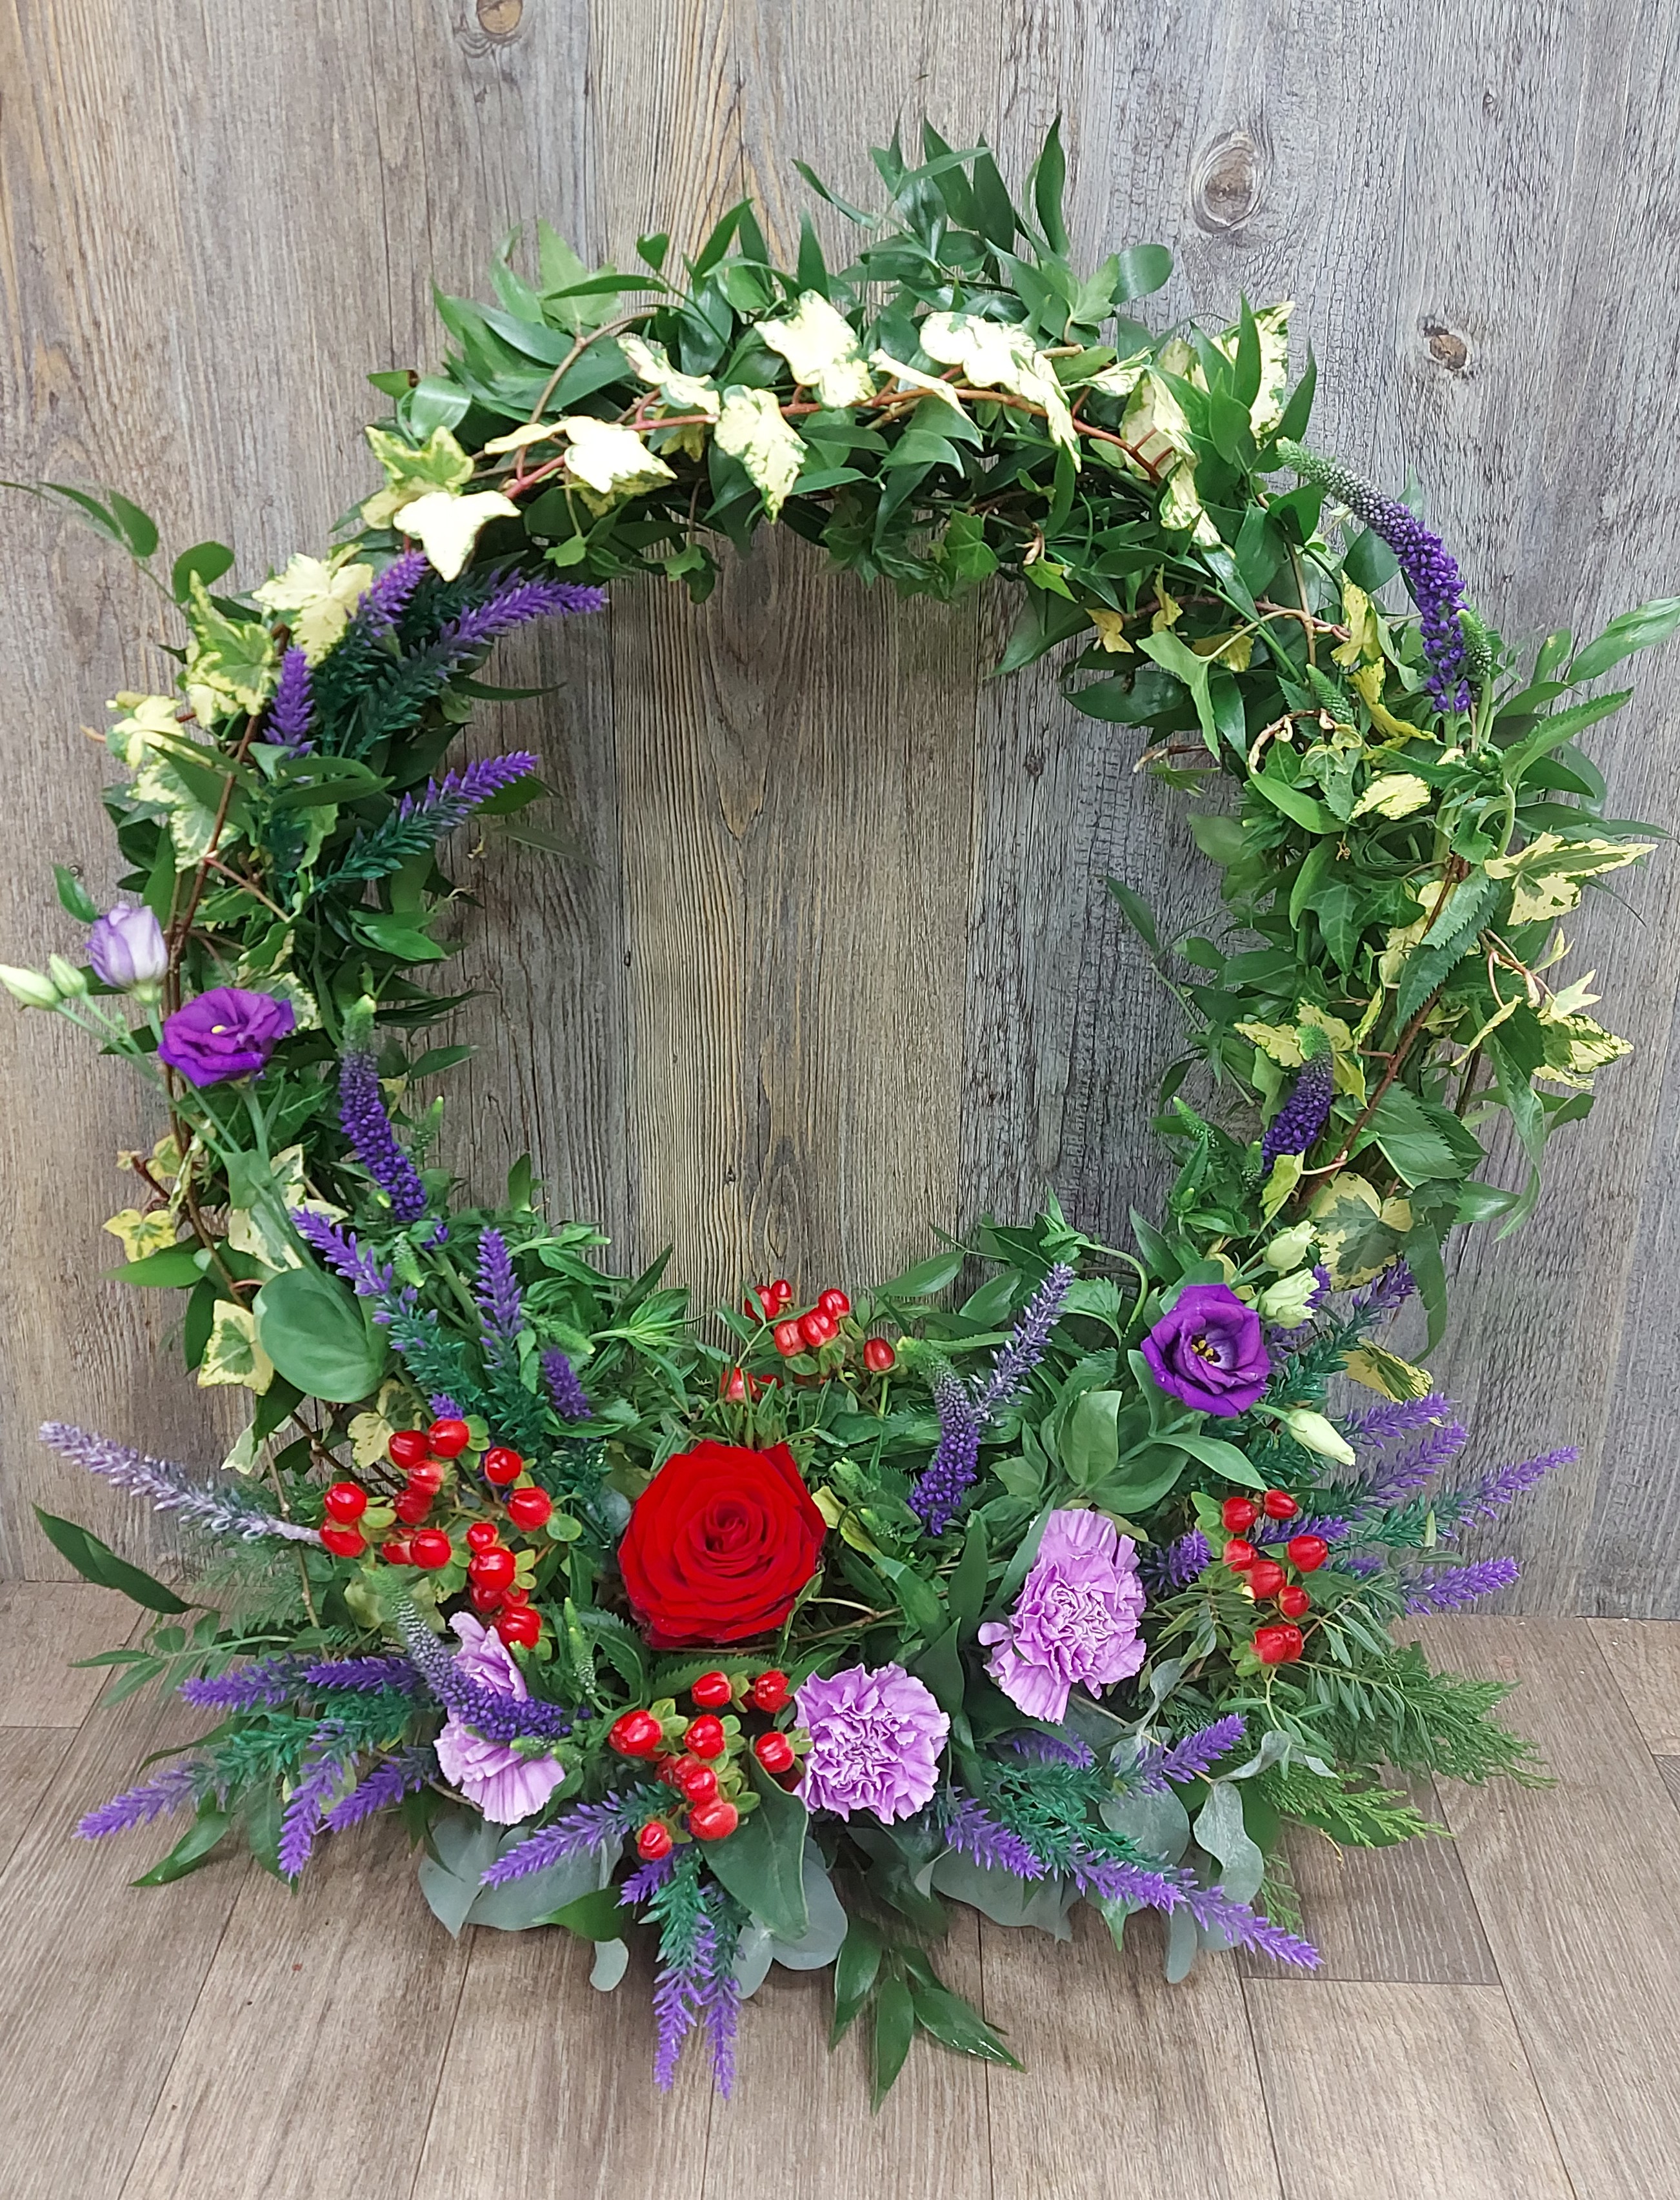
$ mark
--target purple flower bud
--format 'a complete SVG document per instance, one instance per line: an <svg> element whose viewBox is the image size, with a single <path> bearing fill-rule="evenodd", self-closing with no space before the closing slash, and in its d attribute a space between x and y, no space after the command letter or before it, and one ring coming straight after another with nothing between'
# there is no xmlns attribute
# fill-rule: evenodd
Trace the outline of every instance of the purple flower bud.
<svg viewBox="0 0 1680 2200"><path fill-rule="evenodd" d="M105 985L124 992L155 987L165 976L168 965L168 951L163 931L155 915L148 906L116 907L98 918L89 933L86 957L96 976Z"/></svg>

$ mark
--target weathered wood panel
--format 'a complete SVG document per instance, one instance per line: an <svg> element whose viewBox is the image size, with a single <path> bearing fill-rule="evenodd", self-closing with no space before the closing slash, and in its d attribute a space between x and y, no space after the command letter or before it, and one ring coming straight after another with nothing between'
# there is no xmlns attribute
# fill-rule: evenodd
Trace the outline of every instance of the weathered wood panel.
<svg viewBox="0 0 1680 2200"><path fill-rule="evenodd" d="M954 141L987 133L1017 173L1056 112L1070 144L1070 222L1082 249L1158 236L1180 255L1167 310L1222 314L1248 295L1292 295L1325 371L1320 436L1390 482L1416 467L1486 604L1516 631L1555 617L1585 628L1629 596L1671 588L1680 514L1671 482L1680 243L1671 161L1677 25L1612 0L1554 11L1306 1L1283 18L1257 0L1142 13L1111 0L1015 0L954 20L931 2L377 0L364 11L285 0L262 12L78 0L54 10L0 9L0 66L11 89L0 138L0 472L118 483L183 542L219 533L254 565L319 535L362 481L363 369L419 360L435 347L429 284L472 287L494 242L541 212L598 253L668 224L684 242L748 189L785 243L805 202L796 154L854 196L872 192L866 143L926 109ZM867 1275L985 1209L1018 1218L1051 1184L1082 1224L1113 1235L1163 1180L1146 1129L1155 1080L1177 1048L1173 1010L1101 889L1117 874L1178 927L1205 917L1212 895L1175 800L1131 775L1135 743L1073 714L1048 672L984 681L1011 612L1000 599L948 612L863 596L791 541L761 551L702 613L648 588L622 591L609 617L528 643L517 663L562 692L510 711L478 738L538 746L576 852L484 865L460 970L491 990L466 1021L481 1053L455 1085L453 1151L479 1185L529 1147L558 1206L600 1216L627 1261L674 1241L679 1273L714 1290L772 1265L819 1283ZM1674 1334L1658 1278L1676 1260L1675 979L1680 870L1662 861L1579 920L1579 966L1605 972L1608 1017L1641 1048L1558 1157L1550 1204L1522 1238L1466 1257L1445 1376L1475 1414L1481 1456L1574 1440L1585 1456L1514 1525L1533 1607L1633 1614L1680 1611L1680 1497L1668 1465ZM55 1572L27 1503L77 1510L143 1555L154 1530L38 1454L26 1432L50 1411L208 1459L223 1425L181 1382L149 1306L88 1279L122 1182L102 1160L137 1137L131 1095L40 1017L6 1023L4 1437L0 1572ZM33 951L56 857L114 876L92 803L103 759L73 730L145 670L145 603L120 565L44 506L9 500L0 716L19 853L0 899L0 957ZM1671 810L1675 743L1650 704L1600 743L1619 810Z"/></svg>

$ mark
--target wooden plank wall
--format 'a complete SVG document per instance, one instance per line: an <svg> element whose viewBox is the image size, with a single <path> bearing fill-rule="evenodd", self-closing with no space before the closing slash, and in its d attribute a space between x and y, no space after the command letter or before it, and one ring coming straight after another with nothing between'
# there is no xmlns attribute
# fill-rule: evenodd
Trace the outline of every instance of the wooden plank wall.
<svg viewBox="0 0 1680 2200"><path fill-rule="evenodd" d="M365 368L424 360L436 348L429 284L471 290L496 239L542 211L593 254L668 225L684 243L746 189L785 243L804 201L793 157L867 197L866 143L927 111L954 141L986 133L1017 174L1058 111L1071 149L1072 225L1082 249L1160 237L1179 255L1166 311L1224 316L1239 298L1292 295L1323 366L1320 439L1391 484L1416 467L1486 604L1518 631L1674 588L1680 233L1673 162L1680 15L1611 0L1557 7L1249 0L1004 0L966 11L907 0L296 0L217 10L194 0L9 2L0 11L0 472L118 484L158 515L174 545L219 535L251 571L318 536L364 482ZM575 855L487 864L463 962L491 992L472 1023L483 1053L453 1089L453 1150L481 1183L528 1144L559 1208L600 1216L628 1259L674 1238L680 1273L713 1288L781 1268L817 1284L876 1273L987 1207L1018 1217L1051 1181L1081 1222L1112 1232L1161 1183L1146 1129L1153 1076L1175 1050L1172 1018L1100 888L1116 872L1178 922L1205 911L1210 889L1175 800L1131 776L1132 740L1076 718L1045 675L985 682L1008 606L909 607L828 576L802 545L779 543L728 576L709 607L627 588L605 618L531 642L517 660L563 690L479 730L487 746L532 742L564 797ZM1550 1205L1523 1238L1464 1262L1454 1340L1438 1366L1474 1414L1479 1459L1573 1440L1584 1455L1516 1524L1529 1609L1680 1613L1680 1503L1670 1464L1675 1331L1665 1276L1680 1248L1674 1017L1680 864L1667 857L1581 919L1578 966L1605 973L1607 1016L1639 1046L1558 1161ZM78 1512L143 1555L149 1528L41 1457L29 1432L49 1411L207 1460L213 1432L144 1304L90 1278L137 1119L117 1076L38 1016L2 1021L0 1346L6 1402L0 1571L52 1573L29 1501ZM9 816L0 957L29 959L50 924L50 860L79 861L101 892L113 875L95 804L102 754L79 734L118 686L146 679L148 604L122 565L47 507L5 500L0 735ZM1649 676L1646 699L1601 741L1620 813L1675 817L1679 746Z"/></svg>

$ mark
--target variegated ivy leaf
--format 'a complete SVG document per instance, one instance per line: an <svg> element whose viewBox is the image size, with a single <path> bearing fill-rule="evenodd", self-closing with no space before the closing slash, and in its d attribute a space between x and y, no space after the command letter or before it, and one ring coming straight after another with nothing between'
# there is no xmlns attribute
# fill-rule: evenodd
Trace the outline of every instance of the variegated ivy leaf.
<svg viewBox="0 0 1680 2200"><path fill-rule="evenodd" d="M1539 1011L1538 1021L1547 1066L1534 1074L1540 1079L1579 1090L1590 1090L1592 1073L1609 1062L1629 1055L1632 1050L1630 1044L1583 1015L1560 1013L1554 1000Z"/></svg>
<svg viewBox="0 0 1680 2200"><path fill-rule="evenodd" d="M295 1013L295 1030L300 1032L318 1029L321 1027L321 1014L315 996L289 969L257 966L242 959L232 982L236 985L265 992L291 1003ZM299 1199L302 1195L302 1184L299 1185ZM300 1153L301 1148L286 1150Z"/></svg>
<svg viewBox="0 0 1680 2200"><path fill-rule="evenodd" d="M726 392L715 439L719 449L738 459L761 496L770 520L775 521L804 464L808 447L781 415L773 392L732 384Z"/></svg>
<svg viewBox="0 0 1680 2200"><path fill-rule="evenodd" d="M1381 639L1376 612L1370 596L1344 574L1340 581L1343 622L1348 629L1348 639L1331 650L1332 660L1345 667L1353 668L1365 659L1374 662L1381 657Z"/></svg>
<svg viewBox="0 0 1680 2200"><path fill-rule="evenodd" d="M348 550L337 552L330 561L295 553L281 573L254 590L254 600L270 613L286 612L292 638L312 667L335 645L374 577L373 567L361 563L347 563Z"/></svg>
<svg viewBox="0 0 1680 2200"><path fill-rule="evenodd" d="M1585 881L1590 876L1631 864L1650 852L1655 843L1596 840L1566 840L1555 834L1544 832L1517 853L1490 860L1485 866L1489 876L1515 881L1511 922L1513 927L1559 916L1578 905Z"/></svg>
<svg viewBox="0 0 1680 2200"><path fill-rule="evenodd" d="M537 443L556 439L561 432L559 423L536 421L525 423L505 436L489 440L481 447L485 454L503 455L529 448Z"/></svg>
<svg viewBox="0 0 1680 2200"><path fill-rule="evenodd" d="M216 1304L208 1342L196 1376L200 1387L244 1387L261 1395L274 1380L275 1366L256 1340L254 1317L250 1308L221 1299Z"/></svg>
<svg viewBox="0 0 1680 2200"><path fill-rule="evenodd" d="M720 415L722 401L720 393L710 378L685 374L674 367L662 344L629 332L618 339L621 351L639 379L657 389L667 406L674 411L703 413L715 423Z"/></svg>
<svg viewBox="0 0 1680 2200"><path fill-rule="evenodd" d="M1408 1361L1374 1343L1368 1342L1343 1353L1342 1368L1355 1381L1394 1401L1412 1401L1428 1395L1434 1385L1429 1371Z"/></svg>
<svg viewBox="0 0 1680 2200"><path fill-rule="evenodd" d="M399 524L402 532L419 541L432 567L446 581L458 576L482 528L497 517L517 517L518 506L501 491L482 491L464 496L438 489L422 495L402 506Z"/></svg>
<svg viewBox="0 0 1680 2200"><path fill-rule="evenodd" d="M1318 1232L1321 1256L1336 1289L1350 1289L1370 1281L1402 1250L1404 1237L1413 1226L1410 1202L1400 1198L1380 1199L1374 1188L1355 1171L1344 1169L1328 1181L1315 1199L1310 1211Z"/></svg>
<svg viewBox="0 0 1680 2200"><path fill-rule="evenodd" d="M824 407L843 408L863 403L874 394L873 379L864 360L855 333L837 310L818 292L802 292L793 313L785 318L759 322L758 331L764 342L787 360L797 384L809 387Z"/></svg>
<svg viewBox="0 0 1680 2200"><path fill-rule="evenodd" d="M1430 784L1415 773L1383 774L1372 781L1353 806L1351 816L1354 819L1374 813L1391 820L1401 819L1426 806L1431 799Z"/></svg>
<svg viewBox="0 0 1680 2200"><path fill-rule="evenodd" d="M385 430L369 426L366 437L387 477L387 487L364 502L361 517L369 527L388 527L404 506L430 491L459 489L471 478L473 462L447 427L438 426L418 448Z"/></svg>
<svg viewBox="0 0 1680 2200"><path fill-rule="evenodd" d="M101 1227L118 1238L123 1246L126 1261L133 1261L172 1247L176 1242L176 1222L167 1208L146 1213L131 1208L111 1216Z"/></svg>
<svg viewBox="0 0 1680 2200"><path fill-rule="evenodd" d="M150 735L160 734L179 739L183 732L180 699L172 695L142 694L133 691L120 691L106 707L125 713L107 730L106 745L112 754L131 771L139 771L155 752Z"/></svg>
<svg viewBox="0 0 1680 2200"><path fill-rule="evenodd" d="M229 715L236 710L254 714L263 707L274 687L277 659L274 641L266 627L258 622L235 620L215 607L200 576L192 575L190 597L183 610L193 637L185 674L190 693L207 690L217 699L216 715Z"/></svg>
<svg viewBox="0 0 1680 2200"><path fill-rule="evenodd" d="M1264 308L1253 315L1259 345L1261 372L1258 389L1249 410L1251 430L1257 439L1269 432L1282 418L1288 372L1288 327L1293 301L1286 301ZM1216 340L1216 346L1228 359L1234 361L1241 332L1234 327ZM1205 384L1199 366L1194 375L1199 387Z"/></svg>
<svg viewBox="0 0 1680 2200"><path fill-rule="evenodd" d="M1086 378L1083 386L1097 394L1116 398L1126 398L1131 396L1148 366L1151 354L1146 351L1140 351Z"/></svg>
<svg viewBox="0 0 1680 2200"><path fill-rule="evenodd" d="M1106 653L1135 653L1133 645L1125 638L1123 614L1102 607L1089 607L1088 615L1097 633L1101 647Z"/></svg>
<svg viewBox="0 0 1680 2200"><path fill-rule="evenodd" d="M673 470L627 425L596 420L589 416L572 416L561 424L569 442L564 459L568 475L579 483L586 502L598 515L614 504L675 478Z"/></svg>
<svg viewBox="0 0 1680 2200"><path fill-rule="evenodd" d="M978 387L1002 389L1043 407L1050 436L1080 464L1078 441L1069 406L1051 361L1021 328L960 313L937 311L925 317L919 331L924 352L941 364L959 366L967 381Z"/></svg>
<svg viewBox="0 0 1680 2200"><path fill-rule="evenodd" d="M305 1265L290 1232L283 1227L275 1213L264 1206L231 1208L229 1218L228 1241L234 1249L259 1260L272 1271ZM307 1201L303 1145L296 1143L272 1156L271 1181L281 1205L287 1212L309 1204L319 1210L321 1203Z"/></svg>
<svg viewBox="0 0 1680 2200"><path fill-rule="evenodd" d="M1254 638L1252 629L1239 629L1228 634L1201 637L1190 641L1188 647L1198 655L1209 658L1234 671L1246 671L1250 667L1252 658Z"/></svg>
<svg viewBox="0 0 1680 2200"><path fill-rule="evenodd" d="M1420 728L1391 713L1382 700L1388 666L1382 660L1357 666L1351 673L1351 683L1362 699L1376 729L1396 741L1406 741L1421 737Z"/></svg>
<svg viewBox="0 0 1680 2200"><path fill-rule="evenodd" d="M1301 1047L1299 1032L1294 1025L1272 1025L1256 1020L1238 1022L1234 1028L1282 1068L1299 1068L1305 1060Z"/></svg>
<svg viewBox="0 0 1680 2200"><path fill-rule="evenodd" d="M210 853L213 845L227 845L236 836L224 819L219 843L217 811L198 798L166 753L153 750L135 776L130 791L135 799L165 813L178 871L193 868ZM221 753L206 744L191 744L202 751L207 768L215 769L222 763Z"/></svg>
<svg viewBox="0 0 1680 2200"><path fill-rule="evenodd" d="M884 349L878 349L870 355L869 364L878 372L891 377L904 390L933 396L965 419L968 416L949 382L901 362Z"/></svg>

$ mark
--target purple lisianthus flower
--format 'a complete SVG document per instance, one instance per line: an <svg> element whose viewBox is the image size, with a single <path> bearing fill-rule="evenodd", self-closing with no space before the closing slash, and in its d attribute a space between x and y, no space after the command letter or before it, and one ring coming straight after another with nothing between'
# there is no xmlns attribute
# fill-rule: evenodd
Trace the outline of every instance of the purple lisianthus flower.
<svg viewBox="0 0 1680 2200"><path fill-rule="evenodd" d="M846 1817L863 1811L885 1823L913 1816L929 1804L937 1788L939 1758L949 1729L949 1720L925 1685L895 1663L872 1670L861 1665L843 1669L828 1680L814 1676L803 1682L795 1697L797 1721L810 1732L812 1746L799 1791L808 1807Z"/></svg>
<svg viewBox="0 0 1680 2200"><path fill-rule="evenodd" d="M1258 1314L1222 1283L1191 1285L1181 1290L1171 1311L1160 1318L1142 1341L1141 1352L1160 1388L1193 1409L1226 1417L1236 1416L1257 1403L1266 1390L1271 1370Z"/></svg>
<svg viewBox="0 0 1680 2200"><path fill-rule="evenodd" d="M165 975L168 966L168 948L158 918L148 906L115 907L95 921L85 945L88 962L102 984L124 992L155 988Z"/></svg>
<svg viewBox="0 0 1680 2200"><path fill-rule="evenodd" d="M218 987L203 993L166 1019L157 1051L160 1058L199 1088L258 1073L265 1066L277 1044L294 1030L296 1015L291 1003L265 993L233 987Z"/></svg>
<svg viewBox="0 0 1680 2200"><path fill-rule="evenodd" d="M501 1824L516 1823L539 1811L564 1776L563 1768L551 1757L526 1757L503 1743L487 1739L452 1712L434 1745L442 1775L488 1820ZM525 1677L500 1637L469 1614L458 1614L451 1624L463 1647L453 1661L464 1677L487 1689L522 1700L529 1697Z"/></svg>
<svg viewBox="0 0 1680 2200"><path fill-rule="evenodd" d="M1138 1630L1146 1600L1137 1576L1135 1545L1102 1515L1094 1511L1067 1509L1049 1513L1036 1557L1007 1623L988 1623L978 1630L981 1641L995 1648L987 1669L1007 1696L1030 1717L1057 1723L1064 1718L1070 1689L1076 1685L1094 1694L1139 1670L1146 1652Z"/></svg>

